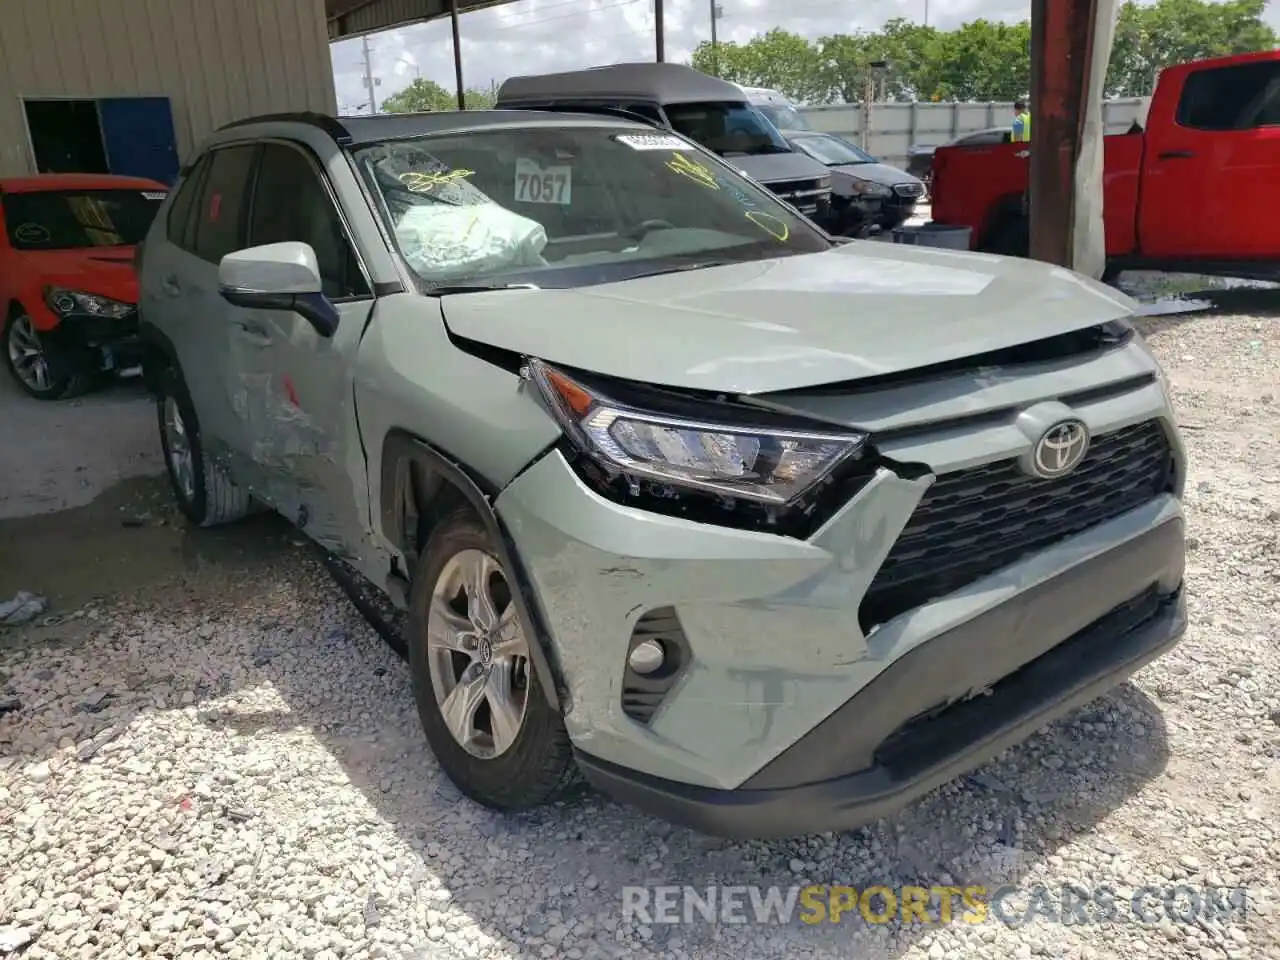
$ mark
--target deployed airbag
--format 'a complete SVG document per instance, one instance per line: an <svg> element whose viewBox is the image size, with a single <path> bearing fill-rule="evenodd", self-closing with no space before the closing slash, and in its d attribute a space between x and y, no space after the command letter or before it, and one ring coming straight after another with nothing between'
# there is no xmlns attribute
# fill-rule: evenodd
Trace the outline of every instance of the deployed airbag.
<svg viewBox="0 0 1280 960"><path fill-rule="evenodd" d="M403 254L417 273L429 281L454 280L479 274L519 268L546 266L541 254L549 239L542 225L493 203L459 206L444 204L425 204L410 207L399 220L395 231Z"/></svg>

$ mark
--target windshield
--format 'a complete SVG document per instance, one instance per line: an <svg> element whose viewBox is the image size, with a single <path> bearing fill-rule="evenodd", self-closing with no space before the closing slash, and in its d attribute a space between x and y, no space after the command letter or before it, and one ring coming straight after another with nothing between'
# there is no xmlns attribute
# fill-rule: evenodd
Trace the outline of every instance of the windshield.
<svg viewBox="0 0 1280 960"><path fill-rule="evenodd" d="M542 287L573 287L721 263L742 262L829 249L830 242L773 195L742 178L724 164L674 135L607 126L488 130L367 145L354 151L358 166L376 192L402 256L426 284L532 284Z"/></svg>
<svg viewBox="0 0 1280 960"><path fill-rule="evenodd" d="M794 138L794 144L801 150L818 161L827 165L836 165L874 163L878 162L874 157L849 142L830 136L807 136Z"/></svg>
<svg viewBox="0 0 1280 960"><path fill-rule="evenodd" d="M665 105L664 110L673 129L722 156L792 152L774 125L757 109L749 104L728 102Z"/></svg>
<svg viewBox="0 0 1280 960"><path fill-rule="evenodd" d="M811 128L804 116L793 106L786 104L757 104L756 108L769 119L772 124L780 130L793 131L807 131Z"/></svg>
<svg viewBox="0 0 1280 960"><path fill-rule="evenodd" d="M3 201L3 213L10 244L17 250L66 250L71 249L134 246L143 239L166 194L162 191L108 190L47 191L6 194Z"/></svg>

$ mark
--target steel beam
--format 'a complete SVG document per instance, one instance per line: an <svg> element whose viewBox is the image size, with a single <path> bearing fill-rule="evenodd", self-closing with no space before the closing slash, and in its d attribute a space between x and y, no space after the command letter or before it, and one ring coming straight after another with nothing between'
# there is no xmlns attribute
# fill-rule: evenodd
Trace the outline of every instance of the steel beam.
<svg viewBox="0 0 1280 960"><path fill-rule="evenodd" d="M1103 161L1105 128L1102 97L1118 12L1118 0L1032 0L1031 101L1032 135L1028 199L1031 224L1031 256L1099 278L1105 270L1105 228L1103 216Z"/></svg>
<svg viewBox="0 0 1280 960"><path fill-rule="evenodd" d="M1086 104L1097 0L1032 0L1031 93L1032 132L1029 183L1030 253L1033 258L1069 267L1073 265L1076 197L1076 167L1080 154Z"/></svg>

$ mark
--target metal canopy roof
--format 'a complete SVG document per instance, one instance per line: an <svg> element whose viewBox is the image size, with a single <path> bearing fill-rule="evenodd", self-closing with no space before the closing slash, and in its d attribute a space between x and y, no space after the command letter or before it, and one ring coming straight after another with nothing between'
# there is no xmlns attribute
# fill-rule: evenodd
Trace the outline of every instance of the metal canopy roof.
<svg viewBox="0 0 1280 960"><path fill-rule="evenodd" d="M448 16L451 12L450 0L325 0L326 16L330 42L350 37ZM514 0L457 0L457 13L462 13L512 2Z"/></svg>

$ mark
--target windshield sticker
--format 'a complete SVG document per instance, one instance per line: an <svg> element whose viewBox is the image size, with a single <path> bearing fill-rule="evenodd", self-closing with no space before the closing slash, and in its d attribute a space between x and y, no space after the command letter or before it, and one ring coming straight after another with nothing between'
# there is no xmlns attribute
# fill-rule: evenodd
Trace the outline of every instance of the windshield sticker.
<svg viewBox="0 0 1280 960"><path fill-rule="evenodd" d="M666 165L669 169L698 183L716 190L721 189L712 170L702 163L683 154L678 154L666 161Z"/></svg>
<svg viewBox="0 0 1280 960"><path fill-rule="evenodd" d="M759 211L747 211L745 215L747 219L754 223L767 233L780 242L785 242L789 237L789 227L783 220L773 215Z"/></svg>
<svg viewBox="0 0 1280 960"><path fill-rule="evenodd" d="M426 193L436 189L449 186L474 175L474 171L461 168L450 171L437 171L427 172L411 171L400 174L398 179L410 192Z"/></svg>
<svg viewBox="0 0 1280 960"><path fill-rule="evenodd" d="M638 151L657 150L692 151L694 147L677 137L669 135L653 134L643 135L616 135L613 139Z"/></svg>
<svg viewBox="0 0 1280 960"><path fill-rule="evenodd" d="M166 198L167 194L168 193L156 191L142 191L143 199L155 201L157 200L162 201Z"/></svg>
<svg viewBox="0 0 1280 960"><path fill-rule="evenodd" d="M555 165L544 168L536 161L528 158L520 158L516 160L514 191L515 202L567 205L571 203L572 167L565 165Z"/></svg>
<svg viewBox="0 0 1280 960"><path fill-rule="evenodd" d="M51 238L51 232L42 225L31 222L19 224L14 230L14 238L22 243L37 244L48 242Z"/></svg>

